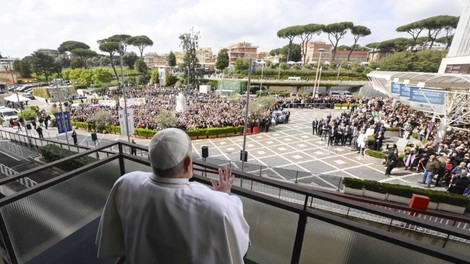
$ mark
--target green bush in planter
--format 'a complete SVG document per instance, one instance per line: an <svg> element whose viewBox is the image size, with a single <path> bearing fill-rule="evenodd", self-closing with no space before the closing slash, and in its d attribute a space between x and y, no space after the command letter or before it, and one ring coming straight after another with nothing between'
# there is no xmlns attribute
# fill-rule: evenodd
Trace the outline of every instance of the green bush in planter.
<svg viewBox="0 0 470 264"><path fill-rule="evenodd" d="M365 152L365 154L369 155L369 156L381 159L385 159L387 155L384 152L370 149L366 149Z"/></svg>
<svg viewBox="0 0 470 264"><path fill-rule="evenodd" d="M356 189L362 189L364 183L362 179L358 179L349 177L344 177L342 181L344 186L349 188Z"/></svg>
<svg viewBox="0 0 470 264"><path fill-rule="evenodd" d="M409 198L411 198L413 193L415 193L414 188L407 186L396 184L382 183L384 190L385 188L386 193L398 196Z"/></svg>
<svg viewBox="0 0 470 264"><path fill-rule="evenodd" d="M52 162L64 158L68 157L77 153L60 147L52 144L48 144L39 148L39 150L43 158L47 162ZM56 166L65 171L70 171L91 163L96 161L96 159L88 156L84 156L79 158L67 161Z"/></svg>
<svg viewBox="0 0 470 264"><path fill-rule="evenodd" d="M383 188L383 184L376 181L370 180L363 180L363 187L365 190L372 191L380 193L387 193L386 190L386 188Z"/></svg>
<svg viewBox="0 0 470 264"><path fill-rule="evenodd" d="M400 128L398 127L388 127L384 129L387 131L393 132L400 131Z"/></svg>

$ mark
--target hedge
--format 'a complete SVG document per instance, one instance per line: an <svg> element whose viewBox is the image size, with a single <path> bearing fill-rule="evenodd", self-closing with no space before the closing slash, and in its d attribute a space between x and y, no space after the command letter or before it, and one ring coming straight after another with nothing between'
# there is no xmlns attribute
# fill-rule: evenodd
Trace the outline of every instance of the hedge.
<svg viewBox="0 0 470 264"><path fill-rule="evenodd" d="M198 137L217 135L223 135L235 133L241 133L245 127L241 126L236 127L230 126L226 127L220 127L208 128L193 130L186 130L185 132L191 137ZM141 128L135 128L134 135L145 138L151 138L158 132L157 130ZM120 126L108 125L104 127L107 133L120 134L121 131ZM72 126L86 130L88 129L88 122L84 122L72 121ZM92 129L94 129L94 124L92 124Z"/></svg>
<svg viewBox="0 0 470 264"><path fill-rule="evenodd" d="M363 189L377 192L382 193L386 193L400 196L404 197L411 198L412 194L416 194L428 196L432 202L440 203L445 203L457 206L467 207L469 203L469 200L467 196L446 192L419 188L402 185L385 183L381 183L376 181L368 180L357 179L348 177L344 177L343 182L344 186L355 189Z"/></svg>
<svg viewBox="0 0 470 264"><path fill-rule="evenodd" d="M60 159L69 157L72 155L77 154L77 152L69 151L71 150L64 149L59 146L51 144L39 147L39 150L44 160L49 163ZM70 171L91 163L96 161L96 159L88 156L85 156L78 158L61 163L57 167L65 171Z"/></svg>

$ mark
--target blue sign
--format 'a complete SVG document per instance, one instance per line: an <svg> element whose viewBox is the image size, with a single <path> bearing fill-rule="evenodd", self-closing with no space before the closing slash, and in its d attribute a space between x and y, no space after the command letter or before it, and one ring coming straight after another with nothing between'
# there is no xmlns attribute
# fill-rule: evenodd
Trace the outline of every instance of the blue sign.
<svg viewBox="0 0 470 264"><path fill-rule="evenodd" d="M63 116L61 111L57 113L54 113L55 118L57 122L58 131L59 135L60 133L64 133L66 131L72 131L72 127L70 119L70 113L68 112L63 112ZM63 123L62 116L64 117L64 121ZM65 122L65 126L64 128L64 124Z"/></svg>
<svg viewBox="0 0 470 264"><path fill-rule="evenodd" d="M400 85L402 84L395 82L391 82L391 93L394 94L400 94Z"/></svg>
<svg viewBox="0 0 470 264"><path fill-rule="evenodd" d="M446 110L445 103L445 91L436 90L424 88L414 87L410 87L410 106L416 110L434 113L444 115Z"/></svg>
<svg viewBox="0 0 470 264"><path fill-rule="evenodd" d="M408 85L401 83L399 84L400 88L400 97L402 97L409 98L410 96L410 87Z"/></svg>

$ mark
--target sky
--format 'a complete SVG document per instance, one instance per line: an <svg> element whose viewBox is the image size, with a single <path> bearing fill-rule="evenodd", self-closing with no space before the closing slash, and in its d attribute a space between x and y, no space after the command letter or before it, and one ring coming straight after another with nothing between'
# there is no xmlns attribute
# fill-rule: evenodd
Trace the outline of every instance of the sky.
<svg viewBox="0 0 470 264"><path fill-rule="evenodd" d="M215 55L220 50L238 42L247 41L258 47L258 51L268 51L288 44L287 40L278 38L277 31L288 26L310 24L326 24L347 21L370 28L372 34L359 40L360 45L401 37L411 37L407 34L394 31L398 27L425 18L438 15L447 15L460 16L467 0L301 0L122 0L0 0L0 54L7 57L22 58L41 48L57 49L61 43L71 40L83 42L99 53L97 40L104 39L115 34L147 35L155 44L145 49L143 53L154 52L161 54L182 50L178 35L192 31L199 32L199 48L211 47ZM350 45L354 44L350 33L338 45ZM328 41L327 34L314 35L313 41ZM129 47L128 51L138 52L137 48Z"/></svg>

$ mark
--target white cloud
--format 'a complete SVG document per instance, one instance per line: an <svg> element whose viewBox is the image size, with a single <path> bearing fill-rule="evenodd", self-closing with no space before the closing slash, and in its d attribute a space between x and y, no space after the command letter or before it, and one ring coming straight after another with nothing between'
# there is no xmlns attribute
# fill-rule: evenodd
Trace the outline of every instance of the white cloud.
<svg viewBox="0 0 470 264"><path fill-rule="evenodd" d="M248 41L259 47L259 51L265 51L288 44L285 40L278 38L276 34L279 29L287 26L311 23L325 24L344 21L349 21L371 28L372 34L362 40L362 44L404 36L394 31L398 26L435 15L459 15L464 4L464 0L384 0L326 0L322 1L300 0L161 0L76 0L72 1L50 0L17 0L13 1L2 1L2 10L9 10L0 16L0 53L5 56L23 57L40 48L57 48L63 41L74 40L85 42L98 52L97 40L121 33L133 35L148 35L156 45L145 50L163 53L180 50L178 35L193 28L201 33L200 47L212 47L214 51L240 41ZM350 37L346 37L340 44L352 45ZM328 41L326 35L322 34L314 39Z"/></svg>

